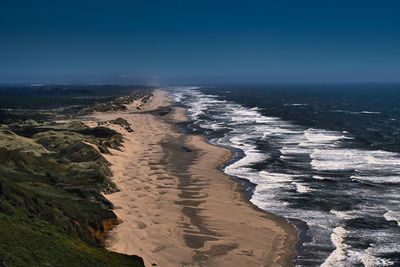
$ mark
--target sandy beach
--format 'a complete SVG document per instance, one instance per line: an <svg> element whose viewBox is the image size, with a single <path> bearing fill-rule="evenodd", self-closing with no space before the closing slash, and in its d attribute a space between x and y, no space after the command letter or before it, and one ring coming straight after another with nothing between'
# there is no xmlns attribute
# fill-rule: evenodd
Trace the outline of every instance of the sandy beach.
<svg viewBox="0 0 400 267"><path fill-rule="evenodd" d="M120 221L110 233L107 243L107 248L116 252L139 255L144 259L146 266L293 266L292 260L295 255L296 230L283 219L258 209L246 199L239 184L217 168L231 157L231 152L227 149L211 145L202 136L182 134L177 131L175 124L186 120L184 108L170 106L167 92L157 90L151 100L144 105L137 101L128 106L128 111L118 112L95 113L90 121L84 121L89 125L118 118L127 119L134 131L130 132L116 125L108 125L122 134L125 140L122 150L112 150L112 155L104 155L111 164L112 178L119 191L105 196L114 204L114 210Z"/></svg>

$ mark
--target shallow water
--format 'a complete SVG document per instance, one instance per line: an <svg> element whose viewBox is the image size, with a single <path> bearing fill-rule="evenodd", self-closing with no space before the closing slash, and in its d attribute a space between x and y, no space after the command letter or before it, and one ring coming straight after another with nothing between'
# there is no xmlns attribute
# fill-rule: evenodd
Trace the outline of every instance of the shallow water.
<svg viewBox="0 0 400 267"><path fill-rule="evenodd" d="M307 88L303 86L286 88L265 87L243 88L206 88L184 87L171 89L176 101L187 106L191 121L188 126L192 131L204 133L212 143L229 146L241 151L237 160L223 168L227 174L248 180L252 183L251 202L263 209L290 219L298 219L307 223L309 230L299 256L296 260L296 266L400 266L400 167L399 118L400 97L391 86L376 89L360 85L354 89L345 87Z"/></svg>

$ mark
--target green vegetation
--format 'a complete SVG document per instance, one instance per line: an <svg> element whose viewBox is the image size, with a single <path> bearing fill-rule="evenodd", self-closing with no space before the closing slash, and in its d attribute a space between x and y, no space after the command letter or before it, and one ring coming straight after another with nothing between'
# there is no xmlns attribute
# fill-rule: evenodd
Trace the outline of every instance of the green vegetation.
<svg viewBox="0 0 400 267"><path fill-rule="evenodd" d="M0 265L7 266L143 266L141 258L134 256L129 256L111 252L99 247L91 246L81 240L66 233L66 232L44 220L37 219L33 214L29 217L25 216L26 210L20 210L10 206L7 211L13 213L10 215L0 211Z"/></svg>
<svg viewBox="0 0 400 267"><path fill-rule="evenodd" d="M88 128L80 122L62 123L37 123L31 120L0 127L0 265L11 266L144 266L141 257L124 255L108 251L103 248L104 236L118 221L112 210L112 204L104 198L101 192L114 192L116 188L109 178L111 174L108 163L99 152L110 153L109 148L117 149L123 142L121 134L105 127Z"/></svg>
<svg viewBox="0 0 400 267"><path fill-rule="evenodd" d="M120 118L116 118L118 119L102 122L101 125L107 125L114 124L119 126L123 128L128 132L133 132L133 128L132 130L130 123L124 119Z"/></svg>

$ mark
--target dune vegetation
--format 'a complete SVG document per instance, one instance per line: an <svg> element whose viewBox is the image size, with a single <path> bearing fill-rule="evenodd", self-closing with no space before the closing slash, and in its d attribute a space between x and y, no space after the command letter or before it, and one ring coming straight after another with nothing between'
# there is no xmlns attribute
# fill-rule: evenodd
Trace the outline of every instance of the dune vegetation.
<svg viewBox="0 0 400 267"><path fill-rule="evenodd" d="M117 190L110 179L111 173L109 165L101 153L110 153L110 148L119 149L123 142L122 136L115 131L104 126L89 127L78 121L70 120L60 123L50 120L37 122L32 120L16 120L0 125L0 266L144 266L142 258L138 256L129 256L109 251L104 248L104 241L107 234L119 221L112 210L113 206L102 194ZM123 120L119 119L116 123L129 127Z"/></svg>

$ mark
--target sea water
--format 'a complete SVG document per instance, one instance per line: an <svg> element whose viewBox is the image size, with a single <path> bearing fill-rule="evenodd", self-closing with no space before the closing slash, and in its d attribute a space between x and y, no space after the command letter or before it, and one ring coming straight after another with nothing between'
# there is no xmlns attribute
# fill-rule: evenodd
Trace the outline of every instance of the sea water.
<svg viewBox="0 0 400 267"><path fill-rule="evenodd" d="M393 84L315 84L311 85L268 85L246 86L182 87L171 88L175 101L187 106L190 120L187 126L191 131L205 134L212 143L230 147L237 151L235 160L223 167L224 172L245 182L251 202L262 209L282 216L292 222L302 220L307 226L298 228L305 232L298 248L300 255L295 259L296 266L400 266L400 86Z"/></svg>

